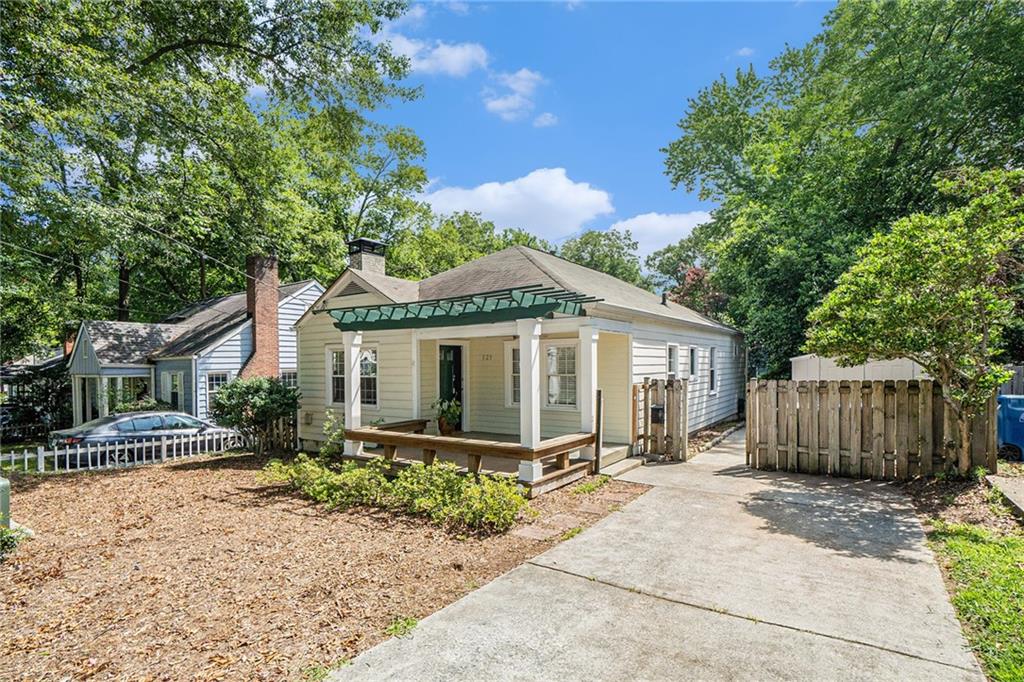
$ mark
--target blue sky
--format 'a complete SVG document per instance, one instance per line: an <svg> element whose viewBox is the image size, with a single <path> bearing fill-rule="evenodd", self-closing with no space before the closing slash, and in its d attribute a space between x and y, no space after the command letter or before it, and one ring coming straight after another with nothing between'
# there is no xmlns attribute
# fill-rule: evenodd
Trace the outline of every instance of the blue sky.
<svg viewBox="0 0 1024 682"><path fill-rule="evenodd" d="M412 60L411 84L423 85L423 98L375 114L379 121L410 126L427 144L426 166L431 182L425 197L438 211L475 210L504 227L522 227L557 244L587 228L630 227L643 255L684 237L714 206L671 186L664 175L661 148L677 136L676 125L690 97L724 73L730 76L751 63L761 73L786 44L801 45L816 34L832 3L751 3L459 2L418 4L384 32L396 50Z"/></svg>

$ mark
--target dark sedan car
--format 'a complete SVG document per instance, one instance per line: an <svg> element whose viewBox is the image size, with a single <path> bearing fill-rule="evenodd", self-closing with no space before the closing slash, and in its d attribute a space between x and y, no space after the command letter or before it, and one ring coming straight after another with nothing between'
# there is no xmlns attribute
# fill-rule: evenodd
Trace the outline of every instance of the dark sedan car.
<svg viewBox="0 0 1024 682"><path fill-rule="evenodd" d="M51 432L49 438L50 447L60 447L68 445L92 445L175 436L190 436L200 434L234 434L232 430L223 428L181 412L167 412L146 411L110 415L93 420L71 428Z"/></svg>

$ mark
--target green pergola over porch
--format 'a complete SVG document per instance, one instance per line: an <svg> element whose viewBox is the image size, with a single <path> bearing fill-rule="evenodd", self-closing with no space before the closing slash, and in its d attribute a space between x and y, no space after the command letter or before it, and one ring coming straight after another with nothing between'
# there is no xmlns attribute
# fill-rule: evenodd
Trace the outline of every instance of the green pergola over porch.
<svg viewBox="0 0 1024 682"><path fill-rule="evenodd" d="M326 310L336 320L333 326L342 331L358 331L410 329L491 323L549 316L559 313L572 316L587 315L583 305L601 300L580 293L542 285L533 285L453 297L404 303L386 304L340 309Z"/></svg>

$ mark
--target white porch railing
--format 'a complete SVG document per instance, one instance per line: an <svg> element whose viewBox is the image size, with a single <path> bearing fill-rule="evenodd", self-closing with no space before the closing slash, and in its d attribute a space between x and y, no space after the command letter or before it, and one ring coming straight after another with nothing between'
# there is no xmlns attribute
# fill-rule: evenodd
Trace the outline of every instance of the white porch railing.
<svg viewBox="0 0 1024 682"><path fill-rule="evenodd" d="M48 450L41 445L34 450L24 449L19 452L0 453L0 472L53 473L120 468L171 461L200 454L219 453L244 445L244 439L235 431L216 431L208 433L127 440L104 444L87 444L67 445Z"/></svg>

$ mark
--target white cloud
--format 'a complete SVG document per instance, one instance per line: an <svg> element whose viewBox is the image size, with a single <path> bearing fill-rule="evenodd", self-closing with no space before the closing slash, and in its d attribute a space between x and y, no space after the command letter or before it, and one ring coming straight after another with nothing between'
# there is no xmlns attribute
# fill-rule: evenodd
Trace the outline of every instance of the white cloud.
<svg viewBox="0 0 1024 682"><path fill-rule="evenodd" d="M388 33L386 37L395 53L408 58L413 72L429 74L441 74L458 77L464 77L477 68L486 68L490 57L485 48L477 43L447 43L439 40L430 42L408 37L398 33Z"/></svg>
<svg viewBox="0 0 1024 682"><path fill-rule="evenodd" d="M742 57L748 57L753 55L755 51L753 48L745 46L735 51L735 55Z"/></svg>
<svg viewBox="0 0 1024 682"><path fill-rule="evenodd" d="M613 213L611 194L585 183L570 180L564 168L544 168L535 170L524 176L507 182L489 182L471 188L447 187L428 192L422 197L439 213L449 213L459 211L480 212L484 218L494 221L497 226L522 228L550 241L555 241L577 232L589 221L598 216Z"/></svg>
<svg viewBox="0 0 1024 682"><path fill-rule="evenodd" d="M388 24L392 27L403 25L418 25L422 23L426 17L427 13L427 7L423 4L418 3L410 5L407 11L402 15Z"/></svg>
<svg viewBox="0 0 1024 682"><path fill-rule="evenodd" d="M535 118L533 122L533 127L548 127L557 125L558 121L558 117L550 112L544 112Z"/></svg>
<svg viewBox="0 0 1024 682"><path fill-rule="evenodd" d="M650 254L689 235L695 226L708 221L711 217L709 213L704 211L693 211L685 213L666 214L653 212L639 215L613 223L610 227L620 231L629 230L638 244L638 254L642 261Z"/></svg>
<svg viewBox="0 0 1024 682"><path fill-rule="evenodd" d="M463 15L468 14L470 7L467 2L454 1L446 3L447 9L454 13Z"/></svg>
<svg viewBox="0 0 1024 682"><path fill-rule="evenodd" d="M485 108L492 113L496 114L504 120L511 121L522 119L532 111L535 105L533 99L537 87L546 82L543 76L539 73L526 68L522 68L512 73L500 73L495 76L495 80L502 86L502 90L496 91L492 88L485 89L483 96Z"/></svg>
<svg viewBox="0 0 1024 682"><path fill-rule="evenodd" d="M566 10L570 11L574 11L579 8L583 6L583 0L564 0L564 5Z"/></svg>

